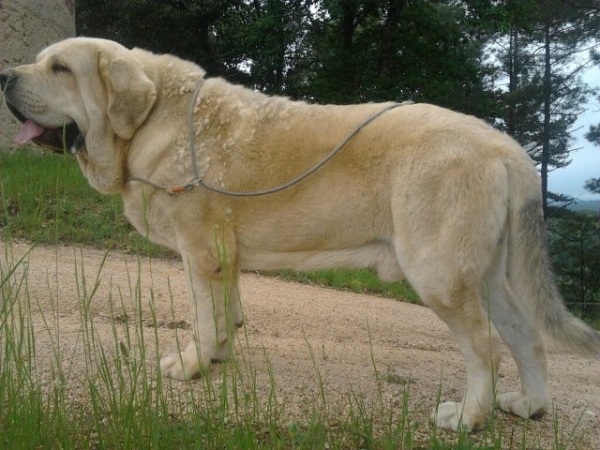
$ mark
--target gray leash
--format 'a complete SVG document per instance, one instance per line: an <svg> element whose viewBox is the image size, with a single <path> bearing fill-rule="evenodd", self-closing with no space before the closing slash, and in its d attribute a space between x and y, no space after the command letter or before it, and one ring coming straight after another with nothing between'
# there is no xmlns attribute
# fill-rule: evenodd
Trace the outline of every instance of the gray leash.
<svg viewBox="0 0 600 450"><path fill-rule="evenodd" d="M196 160L195 143L195 132L193 120L194 109L196 102L202 83L198 83L189 106L188 117L188 127L191 157L194 180L182 186L163 186L142 178L130 176L127 181L136 181L141 182L165 191L170 194L185 192L191 190L196 186L200 186L210 191L227 196L240 197L254 197L267 195L282 191L298 183L318 170L330 160L357 134L364 128L382 115L391 110L413 102L397 103L389 105L371 116L363 122L345 137L343 141L339 144L317 164L297 177L279 186L270 189L248 192L238 192L222 189L206 184L200 176Z"/></svg>

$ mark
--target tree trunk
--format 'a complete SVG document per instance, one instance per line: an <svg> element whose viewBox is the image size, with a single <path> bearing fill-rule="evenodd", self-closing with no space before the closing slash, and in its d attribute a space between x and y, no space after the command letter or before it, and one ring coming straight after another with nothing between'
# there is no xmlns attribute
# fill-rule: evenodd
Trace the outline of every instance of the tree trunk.
<svg viewBox="0 0 600 450"><path fill-rule="evenodd" d="M37 53L49 44L75 35L75 9L74 0L0 0L0 7L0 62L0 70L13 66L33 62ZM0 150L10 148L13 144L13 138L18 128L18 122L6 108L0 106Z"/></svg>
<svg viewBox="0 0 600 450"><path fill-rule="evenodd" d="M391 74L391 69L395 54L396 46L394 42L398 27L402 11L407 4L407 0L389 0L387 13L383 28L377 71L377 76L381 78L388 78Z"/></svg>
<svg viewBox="0 0 600 450"><path fill-rule="evenodd" d="M548 185L548 168L550 160L550 143L551 137L550 122L551 118L552 72L551 59L550 36L550 24L546 22L544 30L545 34L544 51L544 70L543 93L543 98L544 110L542 142L541 169L542 197L544 217L547 217Z"/></svg>
<svg viewBox="0 0 600 450"><path fill-rule="evenodd" d="M518 41L518 33L515 28L511 27L509 38L508 65L509 79L509 93L512 94L517 91L518 87L517 59L519 54ZM506 130L508 134L514 138L516 138L516 104L515 97L512 95L509 99L507 115L507 126Z"/></svg>
<svg viewBox="0 0 600 450"><path fill-rule="evenodd" d="M352 50L352 45L355 28L356 27L355 23L357 12L354 2L347 1L342 3L343 13L342 26L343 46L343 50L348 53Z"/></svg>

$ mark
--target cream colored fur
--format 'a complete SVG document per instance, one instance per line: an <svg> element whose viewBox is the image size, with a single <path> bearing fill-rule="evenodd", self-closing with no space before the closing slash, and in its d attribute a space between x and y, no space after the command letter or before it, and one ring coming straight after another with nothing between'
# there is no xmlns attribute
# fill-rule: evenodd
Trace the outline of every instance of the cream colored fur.
<svg viewBox="0 0 600 450"><path fill-rule="evenodd" d="M320 106L271 97L216 79L204 79L204 70L189 62L136 49L130 51L111 41L77 38L54 44L40 53L35 64L14 68L17 79L7 95L23 115L49 128L74 120L85 137L86 149L76 155L82 170L92 186L102 192L122 195L126 216L141 234L180 253L190 280L195 340L180 354L167 355L160 363L164 374L184 381L207 369L212 360L224 360L235 325L243 324L238 285L240 269L374 267L383 280L399 280L405 275L425 303L449 325L463 351L467 368L467 388L463 400L440 404L431 415L440 427L473 430L481 428L494 399L502 340L508 345L519 367L523 390L497 396L497 403L504 410L526 418L543 415L549 407L542 329L584 354L598 356L600 349L598 334L567 313L553 283L545 249L538 174L526 153L513 140L473 117L427 104L405 105L389 111L362 130L344 149L315 174L281 193L255 198L231 198L199 188L175 195L128 178L134 175L164 186L180 185L193 178L187 127L188 108L196 85L202 84L194 110L197 161L206 183L233 191L255 191L281 185L316 164L352 130L386 105ZM51 68L58 61L71 73L54 73Z"/></svg>

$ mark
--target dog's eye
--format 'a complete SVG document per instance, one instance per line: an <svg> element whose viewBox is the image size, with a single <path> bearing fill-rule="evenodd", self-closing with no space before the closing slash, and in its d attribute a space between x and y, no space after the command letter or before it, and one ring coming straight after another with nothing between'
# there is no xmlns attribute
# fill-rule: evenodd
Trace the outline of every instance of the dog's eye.
<svg viewBox="0 0 600 450"><path fill-rule="evenodd" d="M53 73L71 73L70 69L61 63L56 62L52 65L52 69Z"/></svg>

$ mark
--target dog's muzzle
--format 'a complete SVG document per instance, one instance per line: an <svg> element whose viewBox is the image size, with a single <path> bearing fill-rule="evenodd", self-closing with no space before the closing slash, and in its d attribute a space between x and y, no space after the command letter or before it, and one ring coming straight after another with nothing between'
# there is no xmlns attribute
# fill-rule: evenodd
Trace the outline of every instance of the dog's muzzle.
<svg viewBox="0 0 600 450"><path fill-rule="evenodd" d="M60 153L67 151L72 154L75 154L84 148L86 141L75 123L73 122L57 128L47 128L40 124L27 118L15 105L11 104L9 97L11 85L13 85L17 82L18 78L11 69L7 70L0 72L0 86L4 94L6 106L9 110L23 125L15 138L16 144L24 144L32 142L41 147L47 149Z"/></svg>

